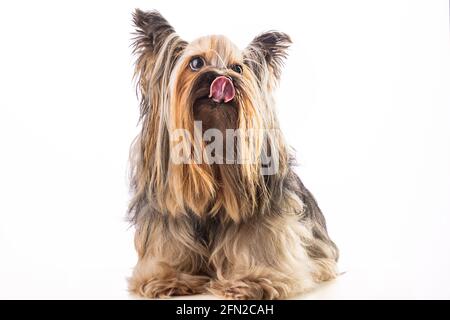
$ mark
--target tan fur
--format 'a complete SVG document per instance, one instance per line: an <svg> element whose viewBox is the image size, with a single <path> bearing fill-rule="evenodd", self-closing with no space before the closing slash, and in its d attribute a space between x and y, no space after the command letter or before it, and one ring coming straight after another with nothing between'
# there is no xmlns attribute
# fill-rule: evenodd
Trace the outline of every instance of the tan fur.
<svg viewBox="0 0 450 320"><path fill-rule="evenodd" d="M273 54L271 60L262 51L271 37L257 39L246 50L241 51L224 36L203 37L188 44L177 36L168 24L158 13L137 11L135 17L138 34L134 49L137 55L136 74L141 100L142 131L134 143L131 154L133 198L130 205L131 218L136 227L135 244L138 255L138 262L129 281L130 292L145 297L161 297L209 292L226 298L245 299L281 299L312 289L317 283L335 278L337 274L336 262L338 255L337 248L328 236L323 217L314 199L292 170L289 150L279 129L272 92L279 78L279 64L287 45L281 42L267 53ZM250 139L242 139L235 147L243 158L261 154L265 149L276 150L279 158L279 167L275 176L268 178L261 174L259 156L255 163L210 165L205 163L177 164L171 161L175 142L171 140L171 133L180 128L185 129L194 136L194 121L192 88L201 74L209 71L234 77L240 82L236 94L237 122L232 125L242 130L255 129L275 130L268 143L264 143L264 132L260 130ZM201 72L195 73L188 68L189 62L194 56L200 56L207 62ZM244 67L242 75L233 74L229 66L238 63Z"/></svg>

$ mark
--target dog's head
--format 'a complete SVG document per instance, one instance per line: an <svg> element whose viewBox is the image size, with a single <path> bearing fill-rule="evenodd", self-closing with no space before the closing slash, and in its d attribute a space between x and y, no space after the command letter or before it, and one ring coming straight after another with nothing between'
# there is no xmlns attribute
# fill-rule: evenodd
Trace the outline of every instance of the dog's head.
<svg viewBox="0 0 450 320"><path fill-rule="evenodd" d="M156 11L144 12L137 9L133 16L136 32L134 49L137 59L135 72L141 101L141 117L144 126L140 139L140 159L142 170L141 187L155 190L165 196L155 199L170 212L190 210L198 214L206 210L220 210L220 206L226 206L229 212L235 212L238 220L239 202L224 189L239 194L239 188L246 187L244 197L250 193L247 203L256 201L257 186L264 183L260 171L262 163L260 155L268 150L284 154L281 136L277 133L267 136L267 130L277 130L278 125L274 111L272 92L279 78L287 49L291 42L286 34L273 31L260 34L242 51L225 37L216 35L203 37L189 43L181 39L170 24ZM199 154L203 155L208 147L203 140L197 148L192 142L199 136L210 136L215 132L223 138L227 136L227 130L238 130L242 132L253 130L252 134L233 141L232 146L223 144L211 153L205 155L206 161L197 158ZM228 162L230 147L234 156L245 158L256 154L256 161L247 163L238 161ZM185 156L197 155L195 161L173 162L174 155L179 158L180 149ZM211 157L220 161L219 167L212 165Z"/></svg>

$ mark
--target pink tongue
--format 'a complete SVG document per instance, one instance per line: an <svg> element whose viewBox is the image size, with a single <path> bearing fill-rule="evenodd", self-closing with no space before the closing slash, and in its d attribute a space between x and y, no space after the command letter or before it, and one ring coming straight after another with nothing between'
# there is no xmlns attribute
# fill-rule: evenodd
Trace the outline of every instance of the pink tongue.
<svg viewBox="0 0 450 320"><path fill-rule="evenodd" d="M223 76L219 76L211 83L210 90L209 98L212 98L215 102L219 103L223 101L223 102L227 103L233 99L235 95L235 91L234 86L231 80L227 77Z"/></svg>

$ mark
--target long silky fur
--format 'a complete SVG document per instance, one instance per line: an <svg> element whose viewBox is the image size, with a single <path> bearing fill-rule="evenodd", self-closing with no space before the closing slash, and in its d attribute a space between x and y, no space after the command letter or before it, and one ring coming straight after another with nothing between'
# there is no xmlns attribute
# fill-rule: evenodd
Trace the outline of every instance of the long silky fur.
<svg viewBox="0 0 450 320"><path fill-rule="evenodd" d="M324 218L314 198L293 170L294 158L279 130L272 93L280 77L281 70L291 39L283 33L271 31L256 37L244 51L240 51L224 36L208 36L189 43L181 39L167 21L156 11L144 12L137 9L133 17L136 33L133 52L137 55L135 74L140 102L142 128L131 149L131 187L133 195L129 209L129 219L136 227L135 244L138 255L138 262L129 281L130 292L146 297L156 297L200 293L208 291L226 298L245 299L280 299L309 290L319 283L337 277L338 249L328 236ZM256 133L251 142L244 140L236 146L242 156L259 155L268 150L277 150L279 166L274 175L261 175L261 159L251 164L174 164L170 159L174 147L169 134L180 127L194 133L193 125L196 115L192 112L195 102L191 90L198 78L187 70L189 58L199 54L204 55L215 68L222 68L231 62L242 61L244 68L243 76L235 78L237 121L223 119L224 126L242 129L265 129L274 132L265 143L264 133Z"/></svg>

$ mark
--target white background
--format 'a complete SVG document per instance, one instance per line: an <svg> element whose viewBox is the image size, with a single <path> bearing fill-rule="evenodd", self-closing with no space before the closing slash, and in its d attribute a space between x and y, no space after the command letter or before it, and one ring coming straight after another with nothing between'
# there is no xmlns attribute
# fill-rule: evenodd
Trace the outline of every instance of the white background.
<svg viewBox="0 0 450 320"><path fill-rule="evenodd" d="M0 5L0 298L128 298L125 278L129 275L136 260L132 241L133 231L124 220L128 200L127 169L128 148L137 131L138 106L132 81L133 63L130 46L131 12L136 7L160 10L186 40L212 33L225 34L242 48L261 31L276 29L289 33L294 41L278 93L278 108L283 129L288 140L298 150L299 174L317 198L328 220L329 232L341 249L341 270L348 272L336 281L300 298L450 298L450 74L449 9L447 1L236 1L195 1L8 1Z"/></svg>

